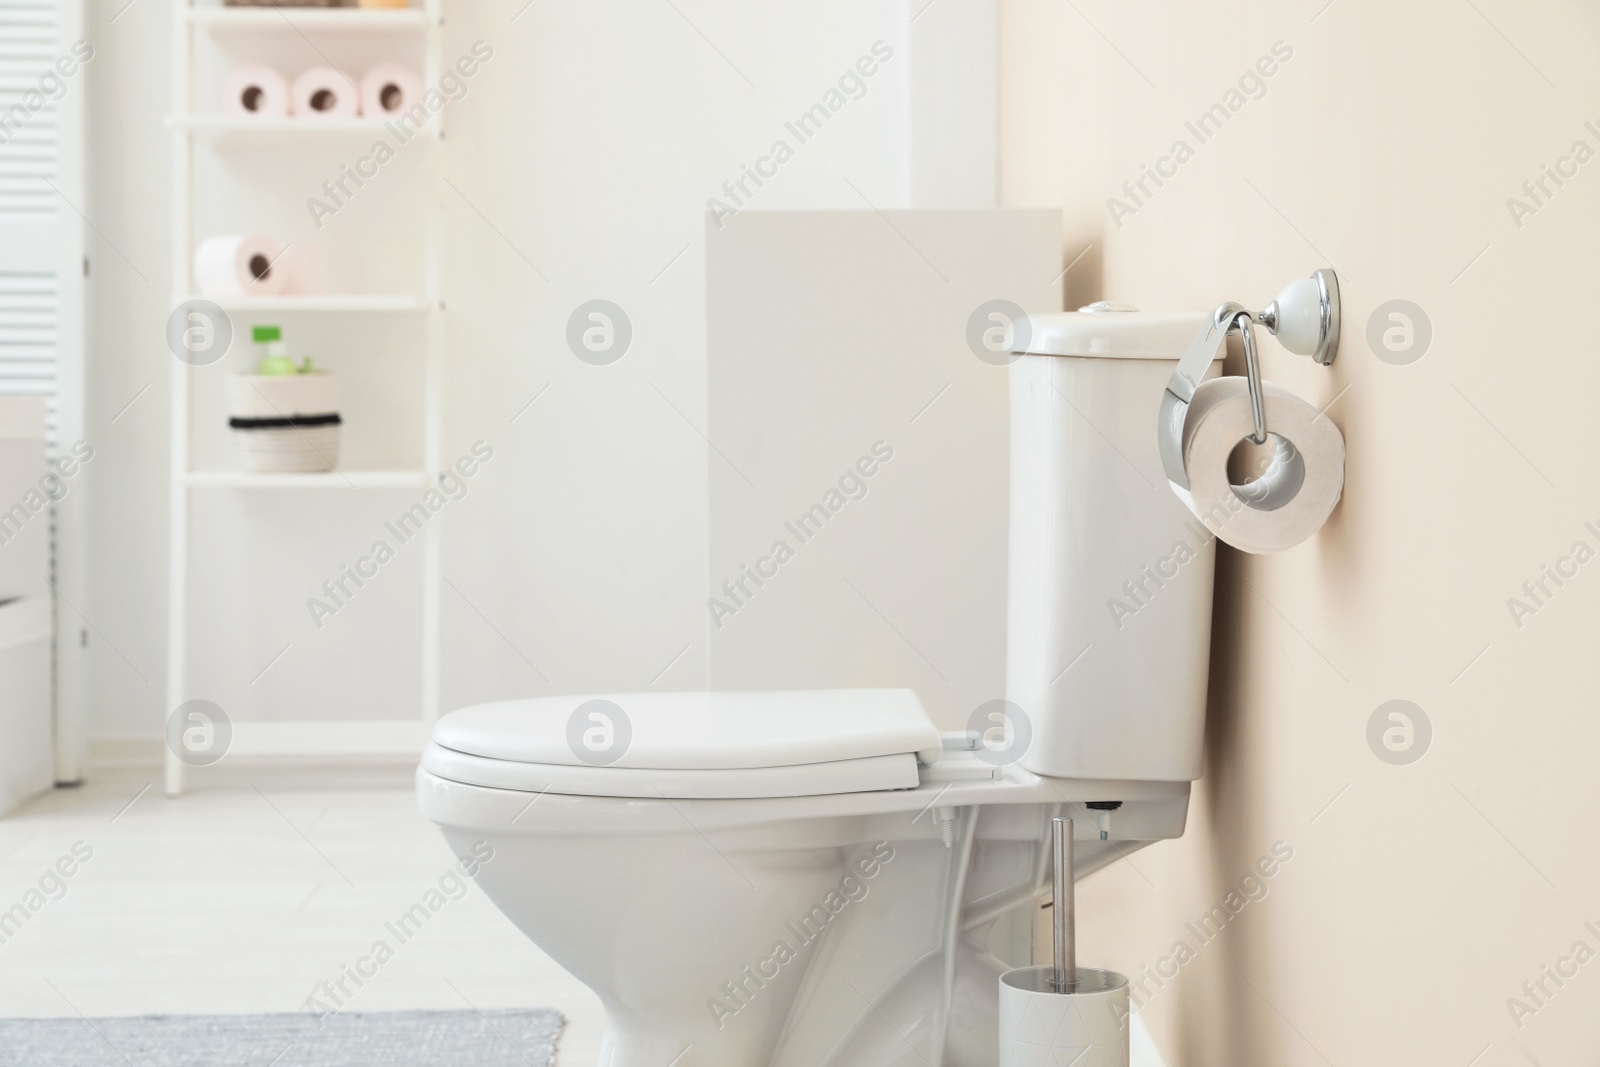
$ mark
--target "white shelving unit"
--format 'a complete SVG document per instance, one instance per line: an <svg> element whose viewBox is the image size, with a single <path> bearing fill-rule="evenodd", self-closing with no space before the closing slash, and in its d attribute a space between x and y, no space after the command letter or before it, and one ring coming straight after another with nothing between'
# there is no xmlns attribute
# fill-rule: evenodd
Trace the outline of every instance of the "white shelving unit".
<svg viewBox="0 0 1600 1067"><path fill-rule="evenodd" d="M370 471L341 471L310 473L262 473L224 470L214 471L185 471L183 481L190 488L287 488L301 489L322 488L424 488L428 483L427 472L422 470Z"/></svg>
<svg viewBox="0 0 1600 1067"><path fill-rule="evenodd" d="M202 27L213 32L371 33L412 33L439 26L438 11L431 5L401 9L253 7L228 7L217 5L184 5L180 11L180 20L190 26Z"/></svg>
<svg viewBox="0 0 1600 1067"><path fill-rule="evenodd" d="M211 301L227 311L245 313L284 313L306 311L381 313L386 312L423 312L437 305L437 301L431 297L400 294L331 294L327 295L293 295L264 298L237 298L221 297ZM198 299L197 295L181 299Z"/></svg>
<svg viewBox="0 0 1600 1067"><path fill-rule="evenodd" d="M191 498L194 492L424 490L441 464L443 327L439 264L441 237L439 126L427 140L423 291L419 293L301 295L213 301L231 315L307 313L356 316L415 315L426 322L420 469L335 471L303 474L268 474L191 468L191 378L195 369L174 358L171 374L171 456L167 713L189 700L207 696L190 690L187 668ZM194 106L197 38L208 33L218 42L236 43L246 35L286 34L315 44L319 35L403 35L421 43L424 84L437 85L441 72L442 0L421 0L421 6L398 10L246 8L173 0L173 72L171 234L172 307L194 298L191 265L195 242L194 155L197 142L210 142L223 152L238 143L281 146L374 135L384 129L381 119L244 119L205 113ZM417 754L439 709L440 524L432 522L423 530L421 688L416 716L390 719L273 721L232 721L234 756L298 758ZM168 796L184 790L188 765L167 749L164 780ZM236 331L234 344L248 343L242 329Z"/></svg>
<svg viewBox="0 0 1600 1067"><path fill-rule="evenodd" d="M197 136L218 140L231 137L256 138L278 134L294 139L317 137L355 137L368 138L385 130L384 121L367 118L318 118L314 120L290 118L244 118L216 115L171 116L167 124L171 128L186 130Z"/></svg>

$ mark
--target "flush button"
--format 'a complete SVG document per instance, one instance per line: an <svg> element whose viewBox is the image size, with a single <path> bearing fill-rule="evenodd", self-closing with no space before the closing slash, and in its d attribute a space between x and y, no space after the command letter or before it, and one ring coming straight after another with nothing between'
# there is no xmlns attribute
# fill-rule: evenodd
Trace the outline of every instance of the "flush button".
<svg viewBox="0 0 1600 1067"><path fill-rule="evenodd" d="M1116 303L1108 301L1098 301L1077 309L1083 313L1097 314L1112 313L1126 313L1139 312L1139 308L1130 304Z"/></svg>

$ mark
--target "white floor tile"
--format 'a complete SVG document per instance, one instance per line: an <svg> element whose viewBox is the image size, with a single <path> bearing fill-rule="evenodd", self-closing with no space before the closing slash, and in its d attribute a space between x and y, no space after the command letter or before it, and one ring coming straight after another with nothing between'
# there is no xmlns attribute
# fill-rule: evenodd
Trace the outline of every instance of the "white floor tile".
<svg viewBox="0 0 1600 1067"><path fill-rule="evenodd" d="M386 933L384 924L415 903L454 862L441 836L415 809L407 769L236 770L205 775L195 789L176 800L163 797L153 769L102 771L81 788L53 791L0 821L0 916L35 889L47 900L0 944L0 1003L6 1016L297 1011L323 979L332 979ZM598 1000L516 930L473 885L460 900L451 900L347 1000L350 1010L550 1006L568 1017L556 1058L560 1067L586 1067L597 1059L603 1016ZM48 872L78 841L94 852L60 888Z"/></svg>

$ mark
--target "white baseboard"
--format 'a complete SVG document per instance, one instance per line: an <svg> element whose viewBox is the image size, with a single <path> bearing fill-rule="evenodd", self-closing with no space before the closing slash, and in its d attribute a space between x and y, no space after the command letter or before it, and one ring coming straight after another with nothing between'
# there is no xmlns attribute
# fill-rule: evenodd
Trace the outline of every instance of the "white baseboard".
<svg viewBox="0 0 1600 1067"><path fill-rule="evenodd" d="M380 723L377 730L362 730L359 722L352 731L331 730L325 738L319 735L313 739L324 742L324 746L298 750L293 743L299 738L298 724L252 724L241 732L245 735L219 766L229 763L330 765L417 764L421 747L415 736L422 728L407 722L405 730L383 729L394 724ZM146 735L100 735L89 738L87 769L160 768L166 758L163 738ZM370 735L375 734L380 744L375 744Z"/></svg>
<svg viewBox="0 0 1600 1067"><path fill-rule="evenodd" d="M162 740L158 737L138 735L100 735L89 738L86 765L87 769L104 768L153 767L161 765L164 757Z"/></svg>

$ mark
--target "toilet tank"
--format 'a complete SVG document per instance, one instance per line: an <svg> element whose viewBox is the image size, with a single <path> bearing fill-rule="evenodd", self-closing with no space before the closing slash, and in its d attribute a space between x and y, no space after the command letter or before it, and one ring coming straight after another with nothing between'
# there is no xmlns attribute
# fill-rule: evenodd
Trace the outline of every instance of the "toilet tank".
<svg viewBox="0 0 1600 1067"><path fill-rule="evenodd" d="M1029 317L1014 333L1018 354L1009 367L1011 423L1007 698L1032 734L1020 765L1040 775L1082 778L1177 781L1200 777L1208 672L1215 551L1213 535L1176 499L1163 472L1155 432L1161 395L1179 357L1207 320L1205 314L1157 315L1128 310L1087 310Z"/></svg>

